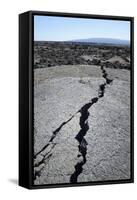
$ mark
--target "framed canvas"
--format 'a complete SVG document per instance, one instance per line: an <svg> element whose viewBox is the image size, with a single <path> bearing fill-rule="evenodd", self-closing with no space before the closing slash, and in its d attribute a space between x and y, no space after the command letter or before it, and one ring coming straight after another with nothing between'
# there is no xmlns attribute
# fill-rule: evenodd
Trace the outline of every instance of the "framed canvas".
<svg viewBox="0 0 137 200"><path fill-rule="evenodd" d="M133 17L92 15L88 14L78 14L47 12L29 11L19 15L19 185L30 189L54 187L77 186L122 183L132 183L134 180L134 129L134 85L133 48L134 21Z"/></svg>

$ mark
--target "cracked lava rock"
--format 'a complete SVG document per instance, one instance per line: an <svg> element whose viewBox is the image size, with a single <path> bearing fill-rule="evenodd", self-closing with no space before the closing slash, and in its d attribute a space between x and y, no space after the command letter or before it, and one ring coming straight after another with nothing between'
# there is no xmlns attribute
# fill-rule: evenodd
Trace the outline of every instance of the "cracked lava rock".
<svg viewBox="0 0 137 200"><path fill-rule="evenodd" d="M88 65L65 65L48 68L39 68L34 70L34 185L65 183L90 182L98 181L129 179L130 177L130 115L130 71L125 69L111 69L104 66Z"/></svg>

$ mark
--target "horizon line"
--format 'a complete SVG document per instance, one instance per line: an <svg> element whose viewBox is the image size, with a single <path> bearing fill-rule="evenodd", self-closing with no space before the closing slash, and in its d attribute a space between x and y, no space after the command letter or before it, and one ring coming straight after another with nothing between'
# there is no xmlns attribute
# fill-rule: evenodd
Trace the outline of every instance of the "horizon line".
<svg viewBox="0 0 137 200"><path fill-rule="evenodd" d="M76 39L64 40L33 40L36 41L47 41L60 42L72 42L78 40L92 39L108 39L117 40L126 41L130 42L130 39L127 39L115 38L101 37L96 37L88 38L90 37L86 38L80 38Z"/></svg>

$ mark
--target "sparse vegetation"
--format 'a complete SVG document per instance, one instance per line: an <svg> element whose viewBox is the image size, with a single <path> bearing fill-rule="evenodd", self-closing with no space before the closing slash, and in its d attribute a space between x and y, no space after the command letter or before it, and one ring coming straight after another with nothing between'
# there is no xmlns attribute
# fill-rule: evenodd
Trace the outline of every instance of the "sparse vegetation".
<svg viewBox="0 0 137 200"><path fill-rule="evenodd" d="M55 66L66 65L79 65L77 64L84 65L104 65L109 68L130 69L130 47L128 46L123 46L101 45L76 43L54 42L35 42L34 45L34 67L37 68L43 68ZM110 60L116 57L117 55L117 61L116 59L114 63ZM120 62L122 58L123 62ZM84 57L87 56L89 57Z"/></svg>

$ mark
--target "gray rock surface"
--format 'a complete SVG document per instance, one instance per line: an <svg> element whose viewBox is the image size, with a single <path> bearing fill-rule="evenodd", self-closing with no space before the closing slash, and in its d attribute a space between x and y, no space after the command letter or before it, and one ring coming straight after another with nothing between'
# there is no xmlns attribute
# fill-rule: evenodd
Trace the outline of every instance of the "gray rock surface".
<svg viewBox="0 0 137 200"><path fill-rule="evenodd" d="M126 179L130 178L130 71L122 69L115 69L103 68L96 66L73 65L71 66L59 66L34 70L34 154L34 185L43 184L68 183L81 182Z"/></svg>

